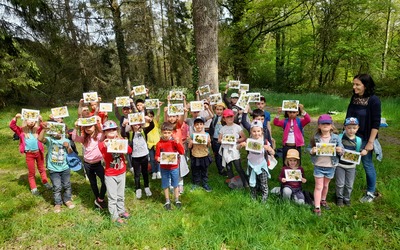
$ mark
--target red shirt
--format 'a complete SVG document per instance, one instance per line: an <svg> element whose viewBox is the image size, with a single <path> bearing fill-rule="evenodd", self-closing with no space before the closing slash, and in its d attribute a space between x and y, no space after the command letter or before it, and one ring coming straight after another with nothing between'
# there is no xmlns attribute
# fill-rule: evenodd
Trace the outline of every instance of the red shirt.
<svg viewBox="0 0 400 250"><path fill-rule="evenodd" d="M98 145L99 148L101 153L102 153L105 164L105 175L108 176L116 176L122 174L126 172L126 164L124 154L120 153L108 153L107 151L107 147L104 142L100 142ZM128 146L128 152L126 152L130 155L132 151L132 147Z"/></svg>
<svg viewBox="0 0 400 250"><path fill-rule="evenodd" d="M173 140L163 140L162 137L158 143L157 142L156 149L155 158L158 159L159 159L161 151L162 152L176 152L180 154L183 154L184 152L184 147L179 143ZM178 168L179 164L179 163L174 165L172 164L160 164L160 168L170 170Z"/></svg>

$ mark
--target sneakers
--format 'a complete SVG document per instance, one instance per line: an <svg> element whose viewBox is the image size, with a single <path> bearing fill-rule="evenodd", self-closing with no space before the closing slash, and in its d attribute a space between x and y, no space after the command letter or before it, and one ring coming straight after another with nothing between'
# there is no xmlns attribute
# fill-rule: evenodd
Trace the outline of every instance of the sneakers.
<svg viewBox="0 0 400 250"><path fill-rule="evenodd" d="M336 203L337 206L339 207L343 207L344 206L344 202L343 199L339 198L337 198Z"/></svg>
<svg viewBox="0 0 400 250"><path fill-rule="evenodd" d="M157 176L156 174L157 179L161 179L161 173L159 172L157 172Z"/></svg>
<svg viewBox="0 0 400 250"><path fill-rule="evenodd" d="M344 200L344 205L349 206L351 206L351 201L349 200Z"/></svg>
<svg viewBox="0 0 400 250"><path fill-rule="evenodd" d="M142 195L142 190L141 189L137 189L136 192L136 199L141 199Z"/></svg>
<svg viewBox="0 0 400 250"><path fill-rule="evenodd" d="M114 221L115 225L119 227L125 224L126 222L120 218L119 218Z"/></svg>
<svg viewBox="0 0 400 250"><path fill-rule="evenodd" d="M126 212L123 213L119 215L121 217L119 218L128 219L130 218L130 214Z"/></svg>
<svg viewBox="0 0 400 250"><path fill-rule="evenodd" d="M168 211L171 210L171 206L170 202L168 202L164 204L165 211L166 210Z"/></svg>
<svg viewBox="0 0 400 250"><path fill-rule="evenodd" d="M182 207L182 203L180 201L176 201L175 204L176 208L179 209Z"/></svg>
<svg viewBox="0 0 400 250"><path fill-rule="evenodd" d="M61 211L61 205L55 205L54 208L54 212L56 213L60 213Z"/></svg>
<svg viewBox="0 0 400 250"><path fill-rule="evenodd" d="M48 190L52 190L52 185L51 184L47 182L47 183L44 184L44 187Z"/></svg>
<svg viewBox="0 0 400 250"><path fill-rule="evenodd" d="M75 207L75 205L71 202L73 201L68 201L64 203L66 204L65 205L70 209L76 208Z"/></svg>
<svg viewBox="0 0 400 250"><path fill-rule="evenodd" d="M203 187L205 191L209 192L213 191L212 190L209 186L208 184L204 184Z"/></svg>
<svg viewBox="0 0 400 250"><path fill-rule="evenodd" d="M327 203L326 200L321 200L321 204L320 204L322 208L327 209L325 210L330 210L331 209Z"/></svg>
<svg viewBox="0 0 400 250"><path fill-rule="evenodd" d="M147 197L152 196L152 193L149 187L146 187L145 189L145 193Z"/></svg>
<svg viewBox="0 0 400 250"><path fill-rule="evenodd" d="M35 188L31 190L31 193L35 196L39 196L40 194L40 193L37 188Z"/></svg>
<svg viewBox="0 0 400 250"><path fill-rule="evenodd" d="M373 202L376 197L375 195L370 192L367 192L366 195L363 196L360 200L361 203L369 203Z"/></svg>
<svg viewBox="0 0 400 250"><path fill-rule="evenodd" d="M94 202L96 206L100 209L102 209L106 208L106 205L104 200L102 201L97 198Z"/></svg>
<svg viewBox="0 0 400 250"><path fill-rule="evenodd" d="M313 213L317 216L321 216L321 209L319 208L315 208L313 211Z"/></svg>
<svg viewBox="0 0 400 250"><path fill-rule="evenodd" d="M130 172L134 175L134 168L133 167L129 168L128 172L129 171Z"/></svg>
<svg viewBox="0 0 400 250"><path fill-rule="evenodd" d="M157 173L155 172L153 173L152 174L152 180L157 179Z"/></svg>

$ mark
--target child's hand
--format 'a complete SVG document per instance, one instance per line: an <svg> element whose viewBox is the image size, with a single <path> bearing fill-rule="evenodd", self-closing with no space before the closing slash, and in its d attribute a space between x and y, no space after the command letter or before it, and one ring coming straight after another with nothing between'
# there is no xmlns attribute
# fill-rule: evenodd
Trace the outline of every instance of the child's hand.
<svg viewBox="0 0 400 250"><path fill-rule="evenodd" d="M21 118L23 116L19 113L18 112L15 116L16 119Z"/></svg>
<svg viewBox="0 0 400 250"><path fill-rule="evenodd" d="M264 149L271 155L275 155L275 152L273 148L269 145L264 145Z"/></svg>
<svg viewBox="0 0 400 250"><path fill-rule="evenodd" d="M168 107L166 107L168 106L164 107L164 112L167 112L168 111Z"/></svg>
<svg viewBox="0 0 400 250"><path fill-rule="evenodd" d="M366 149L362 149L360 153L361 156L364 156L368 154L368 151Z"/></svg>
<svg viewBox="0 0 400 250"><path fill-rule="evenodd" d="M79 125L79 120L78 120L76 121L75 121L74 125L76 129L79 127L78 123Z"/></svg>
<svg viewBox="0 0 400 250"><path fill-rule="evenodd" d="M282 178L281 181L282 183L286 183L286 178Z"/></svg>
<svg viewBox="0 0 400 250"><path fill-rule="evenodd" d="M341 155L342 153L342 148L340 147L336 147L336 152Z"/></svg>
<svg viewBox="0 0 400 250"><path fill-rule="evenodd" d="M147 122L151 122L152 120L152 118L148 116L145 116L145 121Z"/></svg>
<svg viewBox="0 0 400 250"><path fill-rule="evenodd" d="M48 129L48 125L47 122L41 122L40 125L43 129L47 130Z"/></svg>
<svg viewBox="0 0 400 250"><path fill-rule="evenodd" d="M64 142L63 145L66 149L67 148L69 147L69 143L68 142Z"/></svg>
<svg viewBox="0 0 400 250"><path fill-rule="evenodd" d="M84 99L80 99L80 101L79 102L83 104L84 103Z"/></svg>
<svg viewBox="0 0 400 250"><path fill-rule="evenodd" d="M197 89L195 93L197 94L195 95L200 95L200 91L198 90Z"/></svg>
<svg viewBox="0 0 400 250"><path fill-rule="evenodd" d="M239 149L243 147L246 147L246 143L247 145L246 141L239 143L238 146Z"/></svg>
<svg viewBox="0 0 400 250"><path fill-rule="evenodd" d="M304 178L301 179L302 183L306 183L307 180Z"/></svg>
<svg viewBox="0 0 400 250"><path fill-rule="evenodd" d="M312 155L316 154L317 150L316 146L315 148L314 146L310 151L311 156Z"/></svg>
<svg viewBox="0 0 400 250"><path fill-rule="evenodd" d="M149 94L149 89L147 88L145 88L146 94L147 97Z"/></svg>

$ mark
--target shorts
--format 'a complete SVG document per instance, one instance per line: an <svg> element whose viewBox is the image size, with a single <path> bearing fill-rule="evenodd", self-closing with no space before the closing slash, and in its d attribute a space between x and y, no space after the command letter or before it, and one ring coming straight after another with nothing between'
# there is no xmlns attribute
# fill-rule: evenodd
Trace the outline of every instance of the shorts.
<svg viewBox="0 0 400 250"><path fill-rule="evenodd" d="M179 166L178 168L170 170L160 168L161 175L161 179L162 189L165 189L170 187L171 186L175 188L178 187L179 181Z"/></svg>
<svg viewBox="0 0 400 250"><path fill-rule="evenodd" d="M335 167L324 167L314 166L314 177L320 178L324 177L329 179L333 179L335 172Z"/></svg>

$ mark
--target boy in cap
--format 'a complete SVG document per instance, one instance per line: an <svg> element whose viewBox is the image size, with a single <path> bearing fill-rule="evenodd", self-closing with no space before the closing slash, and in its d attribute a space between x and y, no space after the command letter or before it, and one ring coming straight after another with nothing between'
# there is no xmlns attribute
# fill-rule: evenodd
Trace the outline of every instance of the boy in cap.
<svg viewBox="0 0 400 250"><path fill-rule="evenodd" d="M335 173L336 183L336 202L337 206L344 206L342 205L350 206L350 198L353 187L356 171L356 164L347 162L339 159L339 163L336 169ZM368 152L364 149L361 150L361 143L362 141L360 137L356 136L357 131L359 127L359 122L357 118L353 117L348 117L350 118L346 118L344 125L345 129L344 133L339 135L339 137L345 149L354 151L359 152L361 156L366 155Z"/></svg>

